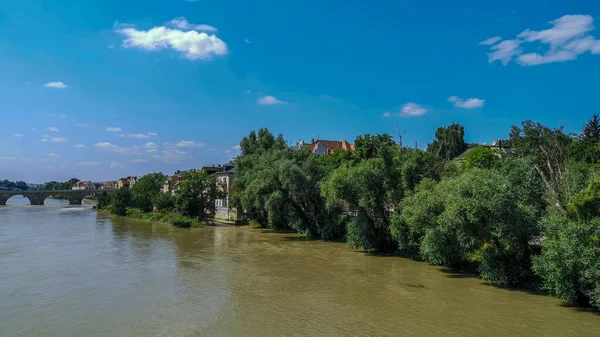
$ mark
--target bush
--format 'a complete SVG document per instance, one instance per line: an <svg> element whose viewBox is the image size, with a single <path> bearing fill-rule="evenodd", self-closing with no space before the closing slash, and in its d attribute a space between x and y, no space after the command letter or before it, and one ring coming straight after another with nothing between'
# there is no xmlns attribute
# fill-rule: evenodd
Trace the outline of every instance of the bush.
<svg viewBox="0 0 600 337"><path fill-rule="evenodd" d="M180 228L188 228L192 227L193 223L192 219L182 216L175 216L177 217L173 217L170 221L173 226Z"/></svg>
<svg viewBox="0 0 600 337"><path fill-rule="evenodd" d="M260 224L256 221L254 220L250 220L248 223L249 226L253 228L265 228L264 226Z"/></svg>
<svg viewBox="0 0 600 337"><path fill-rule="evenodd" d="M175 196L174 196L169 193L158 194L154 199L154 206L159 210L169 210L174 208L175 206Z"/></svg>
<svg viewBox="0 0 600 337"><path fill-rule="evenodd" d="M528 242L531 235L536 232L536 219L528 209L520 204L507 177L494 170L473 169L456 178L444 179L434 187L431 182L425 181L417 190L415 194L408 197L401 204L401 215L395 215L392 220L393 234L400 248L409 254L414 254L417 248L421 257L432 264L439 264L454 268L477 267L482 278L494 284L515 286L523 283L530 275L530 252Z"/></svg>
<svg viewBox="0 0 600 337"><path fill-rule="evenodd" d="M129 207L131 203L131 193L129 189L124 187L116 191L113 196L111 202L109 209L112 213L117 214L115 215L123 216L127 215L127 207Z"/></svg>
<svg viewBox="0 0 600 337"><path fill-rule="evenodd" d="M542 244L542 254L534 259L533 267L536 274L542 277L542 287L552 295L583 305L590 305L600 310L600 218L589 221L569 220L557 226L561 228L561 231L545 230L546 237ZM557 228L556 224L548 227Z"/></svg>
<svg viewBox="0 0 600 337"><path fill-rule="evenodd" d="M474 168L489 169L494 167L498 164L499 160L499 155L497 151L493 150L487 146L477 146L465 155L465 165L467 169Z"/></svg>

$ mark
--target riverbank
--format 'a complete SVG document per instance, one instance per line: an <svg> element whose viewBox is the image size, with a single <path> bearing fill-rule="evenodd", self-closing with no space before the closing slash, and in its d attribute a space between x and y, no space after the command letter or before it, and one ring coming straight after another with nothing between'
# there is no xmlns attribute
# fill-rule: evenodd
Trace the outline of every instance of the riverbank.
<svg viewBox="0 0 600 337"><path fill-rule="evenodd" d="M145 220L151 222L157 222L169 224L179 228L202 228L206 226L195 218L188 217L174 212L162 211L154 213L152 212L144 212L135 208L126 208L126 215L122 216L116 215L106 210L102 210L96 209L97 212L117 217Z"/></svg>

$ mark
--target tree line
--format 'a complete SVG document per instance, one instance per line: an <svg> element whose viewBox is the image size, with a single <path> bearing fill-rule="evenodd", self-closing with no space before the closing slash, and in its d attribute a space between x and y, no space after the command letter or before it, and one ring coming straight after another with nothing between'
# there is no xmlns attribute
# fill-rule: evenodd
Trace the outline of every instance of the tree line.
<svg viewBox="0 0 600 337"><path fill-rule="evenodd" d="M163 185L167 182L168 177L161 173L151 173L139 178L131 188L124 187L113 192L102 191L97 198L97 209L104 210L116 215L133 217L170 223L177 227L197 227L209 219L215 210L214 200L221 198L223 193L219 188L215 177L196 170L191 170L181 174L179 187L177 195L162 192Z"/></svg>
<svg viewBox="0 0 600 337"><path fill-rule="evenodd" d="M464 142L464 128L458 124L440 127L425 150L403 147L388 134L362 135L356 138L354 151L335 150L331 155L314 156L309 148L288 146L282 135L274 136L267 128L251 132L240 141L241 154L236 160L233 201L254 226L280 230L294 230L315 239L344 241L354 249L393 253L460 270L475 271L487 282L501 286L534 288L579 304L600 308L600 178L597 174L600 157L600 120L595 114L584 126L580 134L566 134L562 127L553 129L528 120L512 128L500 147L481 146Z"/></svg>
<svg viewBox="0 0 600 337"><path fill-rule="evenodd" d="M18 181L14 182L4 179L5 180L0 180L0 191L4 190L5 191L11 191L16 190L25 191L29 189L28 185L24 182L22 181Z"/></svg>

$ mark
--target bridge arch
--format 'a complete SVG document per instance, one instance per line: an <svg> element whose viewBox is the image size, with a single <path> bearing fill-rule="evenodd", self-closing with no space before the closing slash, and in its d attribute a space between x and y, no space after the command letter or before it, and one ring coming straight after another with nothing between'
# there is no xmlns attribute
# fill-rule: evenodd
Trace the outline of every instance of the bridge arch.
<svg viewBox="0 0 600 337"><path fill-rule="evenodd" d="M0 205L31 205L31 200L26 196L22 194L14 194L16 195L12 195L4 196L0 195Z"/></svg>

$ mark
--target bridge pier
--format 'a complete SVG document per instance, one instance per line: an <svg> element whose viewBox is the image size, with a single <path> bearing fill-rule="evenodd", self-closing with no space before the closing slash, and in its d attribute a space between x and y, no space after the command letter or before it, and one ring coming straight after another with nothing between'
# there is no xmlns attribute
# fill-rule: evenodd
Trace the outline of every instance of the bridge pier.
<svg viewBox="0 0 600 337"><path fill-rule="evenodd" d="M72 197L70 198L68 198L69 204L72 205L81 205L82 203L82 198Z"/></svg>
<svg viewBox="0 0 600 337"><path fill-rule="evenodd" d="M44 205L44 202L47 197L46 195L28 194L26 194L26 196L30 201L31 205Z"/></svg>
<svg viewBox="0 0 600 337"><path fill-rule="evenodd" d="M0 194L0 205L6 205L7 200L11 197L9 196Z"/></svg>

